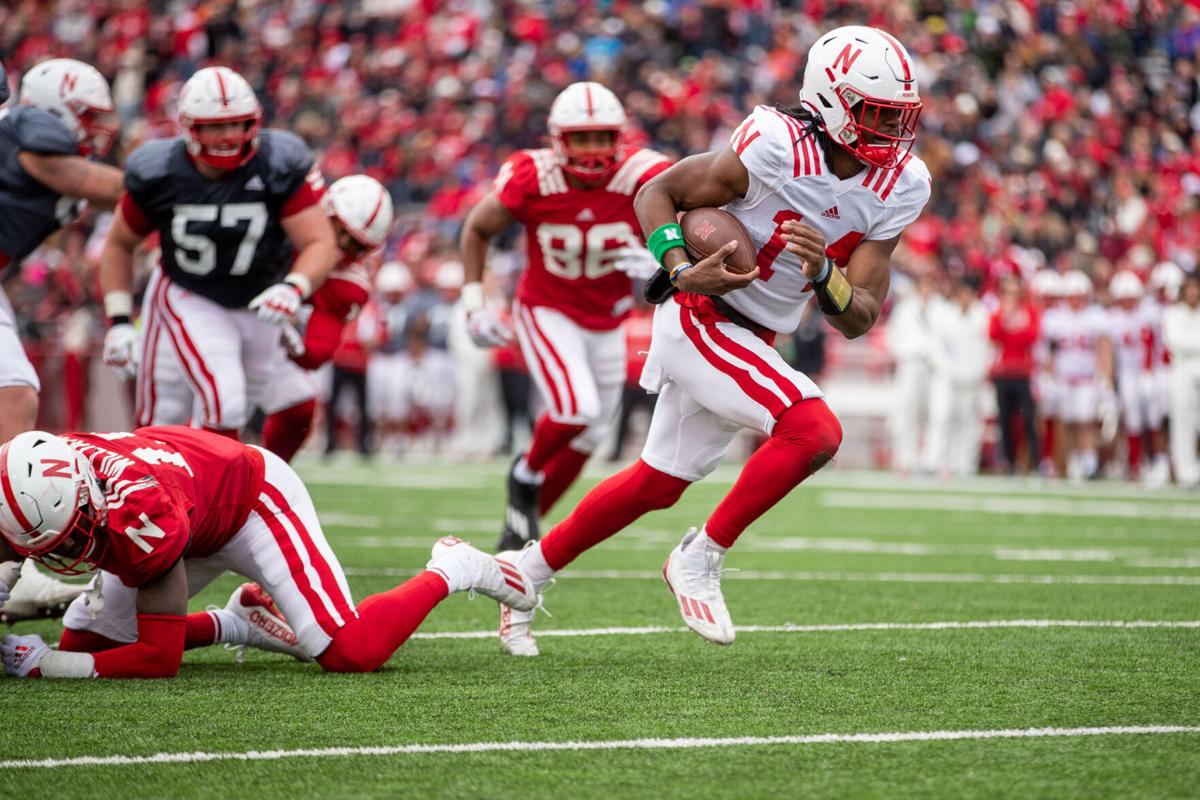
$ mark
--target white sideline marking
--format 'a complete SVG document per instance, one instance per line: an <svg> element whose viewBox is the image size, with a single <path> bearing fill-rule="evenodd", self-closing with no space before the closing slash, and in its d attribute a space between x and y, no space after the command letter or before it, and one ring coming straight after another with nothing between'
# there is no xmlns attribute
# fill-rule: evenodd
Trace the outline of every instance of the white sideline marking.
<svg viewBox="0 0 1200 800"><path fill-rule="evenodd" d="M1084 737L1108 735L1200 734L1200 726L1164 725L1096 727L858 733L834 733L754 737L643 739L592 741L532 742L488 742L313 748L285 750L226 752L164 752L142 756L85 756L56 759L17 759L0 761L0 769L53 768L76 766L113 766L192 763L226 761L267 761L294 758L310 758L450 753L576 751L615 750L668 750L705 748L849 743L857 744L1002 739Z"/></svg>
<svg viewBox="0 0 1200 800"><path fill-rule="evenodd" d="M957 496L946 494L922 494L906 492L848 491L826 491L820 494L820 502L823 506L837 508L855 508L954 511L991 514L1018 515L1051 515L1075 517L1101 517L1112 518L1200 520L1200 503L1139 502L1132 500L1072 499L1041 497Z"/></svg>
<svg viewBox="0 0 1200 800"><path fill-rule="evenodd" d="M737 570L730 569L722 573L722 579L777 581L916 583L1000 584L1027 585L1124 585L1147 586L1200 586L1200 575L1042 575L959 573L892 573ZM660 570L567 570L559 576L570 579L595 580L663 580ZM348 576L371 577L412 577L418 570L394 568L363 568L347 567L344 571Z"/></svg>
<svg viewBox="0 0 1200 800"><path fill-rule="evenodd" d="M1031 628L1081 628L1156 629L1167 628L1200 629L1200 620L1134 620L1130 621L1112 620L985 620L981 621L952 621L917 623L864 623L804 625L790 624L770 626L735 626L737 633L813 633L904 630L953 630ZM690 632L687 627L645 626L641 627L617 627L582 629L538 629L537 637L580 637L622 635L646 635ZM497 635L494 630L482 631L433 632L413 634L412 639L490 639Z"/></svg>

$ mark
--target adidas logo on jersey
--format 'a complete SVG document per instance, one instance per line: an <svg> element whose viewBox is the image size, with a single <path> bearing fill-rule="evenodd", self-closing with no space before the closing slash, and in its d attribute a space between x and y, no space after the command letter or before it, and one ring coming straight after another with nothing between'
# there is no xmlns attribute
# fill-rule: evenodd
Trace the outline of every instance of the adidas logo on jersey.
<svg viewBox="0 0 1200 800"><path fill-rule="evenodd" d="M577 215L576 220L580 222L590 222L595 220L595 214L590 208L586 208Z"/></svg>
<svg viewBox="0 0 1200 800"><path fill-rule="evenodd" d="M830 208L823 212L821 216L824 218L836 219L840 219L840 214L838 208L835 206Z"/></svg>
<svg viewBox="0 0 1200 800"><path fill-rule="evenodd" d="M244 188L249 191L261 191L265 189L265 186L260 176L256 174L247 181Z"/></svg>

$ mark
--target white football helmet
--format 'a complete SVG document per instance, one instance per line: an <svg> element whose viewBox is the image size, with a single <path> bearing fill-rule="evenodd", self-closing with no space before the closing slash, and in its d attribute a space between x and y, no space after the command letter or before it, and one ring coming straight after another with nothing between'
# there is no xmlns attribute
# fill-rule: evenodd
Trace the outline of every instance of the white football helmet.
<svg viewBox="0 0 1200 800"><path fill-rule="evenodd" d="M557 156L564 171L586 182L597 182L614 173L620 161L623 133L627 118L622 104L610 90L596 82L585 81L573 83L565 88L554 100L549 113L548 126L553 151ZM613 135L612 146L602 149L587 148L582 150L571 147L567 141L567 133L582 131L611 131Z"/></svg>
<svg viewBox="0 0 1200 800"><path fill-rule="evenodd" d="M1062 290L1063 296L1070 298L1086 297L1090 295L1093 288L1092 280L1087 274L1079 270L1073 269L1063 274L1062 281Z"/></svg>
<svg viewBox="0 0 1200 800"><path fill-rule="evenodd" d="M909 153L915 141L916 124L922 109L913 61L901 43L882 30L863 26L845 26L831 31L818 39L810 49L800 93L800 102L816 115L831 139L865 164L883 169L893 168Z"/></svg>
<svg viewBox="0 0 1200 800"><path fill-rule="evenodd" d="M219 169L230 170L238 168L252 158L258 148L262 114L261 106L251 86L240 74L226 67L208 67L197 71L181 88L179 100L179 121L185 132L188 152L194 159ZM222 123L244 123L236 133L203 131L204 126Z"/></svg>
<svg viewBox="0 0 1200 800"><path fill-rule="evenodd" d="M378 271L375 277L375 290L382 294L394 293L401 294L408 292L414 284L410 271L400 262L391 261L383 264Z"/></svg>
<svg viewBox="0 0 1200 800"><path fill-rule="evenodd" d="M1052 269L1042 269L1034 274L1031 283L1032 292L1044 300L1052 300L1060 298L1063 294L1062 277L1059 273Z"/></svg>
<svg viewBox="0 0 1200 800"><path fill-rule="evenodd" d="M75 135L80 145L80 154L103 157L112 146L117 130L114 114L114 107L108 83L97 69L76 59L60 58L41 62L25 73L20 86L20 102L40 108L58 117Z"/></svg>
<svg viewBox="0 0 1200 800"><path fill-rule="evenodd" d="M1155 266L1149 277L1149 285L1152 290L1161 294L1163 298L1172 302L1176 300L1185 278L1185 273L1177 264L1171 261L1164 261Z"/></svg>
<svg viewBox="0 0 1200 800"><path fill-rule="evenodd" d="M1127 270L1121 270L1114 275L1109 284L1109 294L1113 300L1140 300L1144 294L1144 286L1141 280L1134 272Z"/></svg>
<svg viewBox="0 0 1200 800"><path fill-rule="evenodd" d="M107 505L104 492L88 460L63 439L43 431L31 431L19 434L0 448L0 534L18 554L33 559L62 574L79 574L87 570L86 563L96 548L96 532L105 525Z"/></svg>
<svg viewBox="0 0 1200 800"><path fill-rule="evenodd" d="M373 251L382 246L391 228L394 216L392 200L386 188L376 180L366 175L359 174L341 178L330 186L327 193L329 213L365 251Z"/></svg>

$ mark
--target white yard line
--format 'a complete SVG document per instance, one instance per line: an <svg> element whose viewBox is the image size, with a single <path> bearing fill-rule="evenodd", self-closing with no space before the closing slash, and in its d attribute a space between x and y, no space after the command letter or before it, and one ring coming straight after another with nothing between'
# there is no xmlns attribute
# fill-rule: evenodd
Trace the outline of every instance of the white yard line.
<svg viewBox="0 0 1200 800"><path fill-rule="evenodd" d="M987 514L1120 518L1125 519L1200 520L1200 502L1142 502L1135 500L1111 500L1087 498L1072 499L1044 497L996 497L906 492L829 490L819 494L820 505L832 508L940 511L957 511Z"/></svg>
<svg viewBox="0 0 1200 800"><path fill-rule="evenodd" d="M1200 586L1200 575L1038 575L969 573L837 572L739 570L729 570L722 574L722 579L745 580L815 582L947 583L972 584L1102 585L1165 586ZM663 580L660 570L569 570L558 576L566 579L599 580ZM349 576L370 577L411 577L417 570L396 568L365 568L347 567L344 572Z"/></svg>
<svg viewBox="0 0 1200 800"><path fill-rule="evenodd" d="M1134 629L1200 629L1200 620L983 620L912 623L868 623L756 626L736 626L737 633L831 633L838 632L914 630L924 631L1031 628L1036 629L1063 628ZM691 633L687 627L643 626L581 629L537 629L537 637L633 636L662 634ZM416 633L410 638L419 639L492 639L497 635L495 630L481 631L455 631Z"/></svg>
<svg viewBox="0 0 1200 800"><path fill-rule="evenodd" d="M1200 734L1200 726L1166 725L978 730L946 730L863 733L832 733L774 736L752 736L717 738L632 739L624 740L537 742L485 742L310 748L234 752L220 751L164 752L148 755L120 755L41 759L13 759L0 761L0 769L23 769L196 763L230 761L252 762L291 759L367 756L388 756L444 753L459 754L498 752L593 751L622 750L675 750L705 748L837 744L877 744L915 742L1041 738L1071 738L1097 736Z"/></svg>

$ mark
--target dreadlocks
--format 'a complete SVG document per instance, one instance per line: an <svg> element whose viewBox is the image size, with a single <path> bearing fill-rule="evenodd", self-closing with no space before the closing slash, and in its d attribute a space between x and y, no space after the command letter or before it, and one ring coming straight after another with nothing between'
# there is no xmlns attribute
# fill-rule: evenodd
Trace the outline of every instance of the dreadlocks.
<svg viewBox="0 0 1200 800"><path fill-rule="evenodd" d="M812 110L805 106L798 104L787 106L776 106L778 111L800 122L803 130L802 137L816 137L818 143L822 150L824 158L827 163L832 163L833 152L832 148L833 142L821 125L821 120Z"/></svg>

